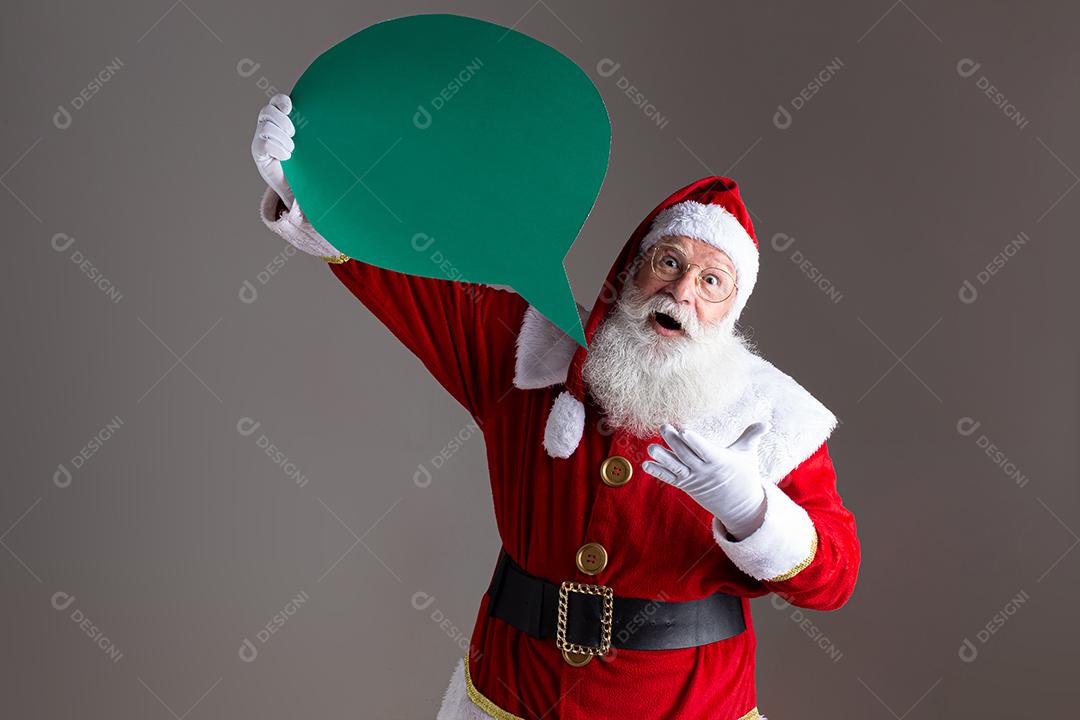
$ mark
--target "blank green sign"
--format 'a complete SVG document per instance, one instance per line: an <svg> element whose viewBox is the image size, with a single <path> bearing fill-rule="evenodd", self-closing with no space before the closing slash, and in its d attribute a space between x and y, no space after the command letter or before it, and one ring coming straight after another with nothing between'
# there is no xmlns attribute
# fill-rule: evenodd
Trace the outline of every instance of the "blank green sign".
<svg viewBox="0 0 1080 720"><path fill-rule="evenodd" d="M401 18L369 26L320 55L303 74L292 91L296 148L284 167L289 182L315 229L350 257L385 268L420 276L510 286L554 323L584 346L584 335L562 261L594 204L606 172L610 146L610 124L602 99L586 73L558 51L511 29L464 16L433 14Z"/></svg>

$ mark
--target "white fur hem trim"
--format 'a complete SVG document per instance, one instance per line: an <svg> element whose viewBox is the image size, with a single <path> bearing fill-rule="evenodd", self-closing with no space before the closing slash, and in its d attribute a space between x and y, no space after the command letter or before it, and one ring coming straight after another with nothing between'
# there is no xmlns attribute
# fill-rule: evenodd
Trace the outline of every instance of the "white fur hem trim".
<svg viewBox="0 0 1080 720"><path fill-rule="evenodd" d="M660 211L654 219L649 231L641 241L641 251L645 251L663 237L679 235L699 239L723 251L730 257L736 268L738 291L729 314L732 319L739 317L756 283L759 269L759 251L750 235L736 217L720 204L706 204L691 200L686 200Z"/></svg>
<svg viewBox="0 0 1080 720"><path fill-rule="evenodd" d="M267 187L260 202L260 218L269 229L298 249L310 255L323 258L340 256L340 252L317 232L301 211L298 200L294 200L291 208L285 213L278 215L281 204L280 198L272 188Z"/></svg>
<svg viewBox="0 0 1080 720"><path fill-rule="evenodd" d="M516 342L516 354L514 384L518 389L537 389L563 383L567 380L568 369L577 346L575 342L560 342L566 335L531 305L525 311ZM583 324L588 318L589 312L578 303L577 308Z"/></svg>
<svg viewBox="0 0 1080 720"><path fill-rule="evenodd" d="M496 718L480 709L468 696L467 683L465 675L465 658L458 660L443 698L441 706L434 720L496 720ZM743 717L759 720L768 720L764 715L755 714L757 710Z"/></svg>
<svg viewBox="0 0 1080 720"><path fill-rule="evenodd" d="M727 540L724 527L716 517L712 522L712 530L715 540L735 565L746 574L760 581L764 580L779 581L789 579L812 562L817 546L817 532L807 512L776 485L765 483L766 511L762 526L741 541Z"/></svg>
<svg viewBox="0 0 1080 720"><path fill-rule="evenodd" d="M489 715L476 706L468 696L464 665L464 658L460 658L457 662L435 720L494 720L493 716Z"/></svg>
<svg viewBox="0 0 1080 720"><path fill-rule="evenodd" d="M585 413L584 405L569 392L564 390L555 399L547 419L544 436L544 446L550 456L557 458L568 458L577 447L583 434Z"/></svg>

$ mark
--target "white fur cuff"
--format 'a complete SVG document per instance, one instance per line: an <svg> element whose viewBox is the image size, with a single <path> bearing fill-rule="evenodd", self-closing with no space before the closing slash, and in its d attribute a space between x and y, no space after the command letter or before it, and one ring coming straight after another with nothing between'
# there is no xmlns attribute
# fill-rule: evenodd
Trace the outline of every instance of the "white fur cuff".
<svg viewBox="0 0 1080 720"><path fill-rule="evenodd" d="M712 530L715 540L738 568L755 579L776 582L789 579L811 563L816 552L818 539L816 530L807 512L777 486L767 481L764 485L766 500L765 517L760 528L741 541L726 539L723 525L714 517L712 524Z"/></svg>
<svg viewBox="0 0 1080 720"><path fill-rule="evenodd" d="M260 217L269 229L298 249L308 254L323 258L336 257L342 254L317 232L301 211L298 201L294 200L292 207L286 213L278 214L283 205L277 193L271 188L267 187L260 202Z"/></svg>

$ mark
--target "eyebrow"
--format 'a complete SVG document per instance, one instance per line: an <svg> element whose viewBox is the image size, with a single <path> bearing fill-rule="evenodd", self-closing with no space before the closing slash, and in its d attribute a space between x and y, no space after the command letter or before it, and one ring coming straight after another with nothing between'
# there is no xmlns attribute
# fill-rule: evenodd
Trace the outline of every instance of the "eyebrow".
<svg viewBox="0 0 1080 720"><path fill-rule="evenodd" d="M716 249L717 253L723 253L716 256L715 260L710 260L707 267L715 267L728 269L734 274L736 270L734 263L723 251ZM679 241L668 239L663 243L675 247L682 251L684 255L690 256L688 245L685 241Z"/></svg>
<svg viewBox="0 0 1080 720"><path fill-rule="evenodd" d="M719 256L712 267L720 267L729 270L734 275L736 272L736 268L733 261L729 258L724 256Z"/></svg>

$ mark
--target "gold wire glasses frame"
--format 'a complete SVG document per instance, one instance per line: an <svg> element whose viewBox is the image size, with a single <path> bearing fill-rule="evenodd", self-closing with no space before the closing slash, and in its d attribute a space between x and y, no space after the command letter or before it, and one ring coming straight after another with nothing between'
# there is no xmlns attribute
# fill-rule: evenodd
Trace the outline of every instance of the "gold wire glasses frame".
<svg viewBox="0 0 1080 720"><path fill-rule="evenodd" d="M670 243L658 243L652 248L651 269L655 277L665 282L673 282L682 278L691 266L699 267L700 271L695 278L695 287L699 296L711 303L723 302L736 290L737 284L730 272L724 268L704 267L686 261L686 253L677 245ZM715 278L715 283L707 284L705 276Z"/></svg>

